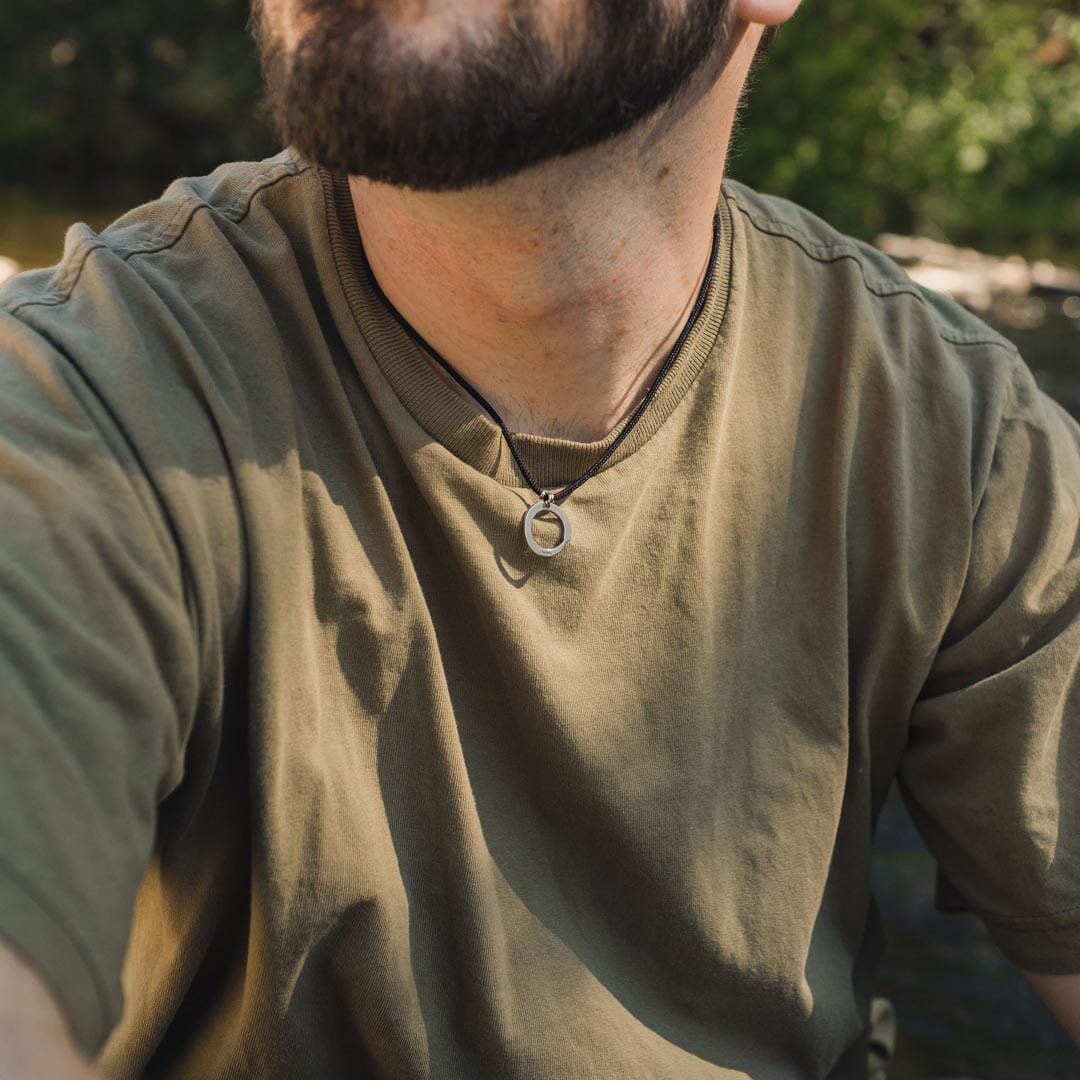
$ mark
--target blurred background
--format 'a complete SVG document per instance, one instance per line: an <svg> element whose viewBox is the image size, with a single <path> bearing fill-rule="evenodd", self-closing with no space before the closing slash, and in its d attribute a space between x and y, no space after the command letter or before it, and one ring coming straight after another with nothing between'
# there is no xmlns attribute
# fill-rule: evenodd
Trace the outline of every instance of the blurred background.
<svg viewBox="0 0 1080 1080"><path fill-rule="evenodd" d="M782 30L756 74L731 161L731 174L757 188L795 199L843 230L882 246L923 283L953 295L1017 341L1042 387L1080 419L1080 3L1018 0L808 0L798 18ZM0 7L0 48L9 72L0 85L0 260L0 273L57 261L67 225L80 220L98 229L133 204L155 197L174 176L204 173L223 161L267 156L278 149L259 112L259 77L253 45L246 32L247 0L118 0L96 5L77 0L4 0ZM900 1023L898 1054L889 1078L971 1077L977 1080L1077 1080L1080 1056L971 915L939 915L933 908L934 868L895 795L880 823L877 889L890 940L878 991L894 1000Z"/></svg>

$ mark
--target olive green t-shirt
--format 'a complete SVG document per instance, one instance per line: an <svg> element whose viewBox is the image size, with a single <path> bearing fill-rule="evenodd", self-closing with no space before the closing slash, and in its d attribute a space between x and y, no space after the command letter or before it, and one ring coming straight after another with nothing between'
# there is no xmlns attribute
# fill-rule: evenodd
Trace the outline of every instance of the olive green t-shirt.
<svg viewBox="0 0 1080 1080"><path fill-rule="evenodd" d="M1013 961L1036 972L1080 972L1080 426L1043 393L1011 346L958 307L917 287L889 261L793 205L726 181L719 203L721 241L704 306L656 399L601 471L565 501L573 539L552 559L527 550L521 518L534 500L493 421L434 364L378 297L364 260L347 183L288 153L180 182L99 234L74 226L59 266L14 277L0 294L0 930L47 978L104 1077L438 1080L764 1080L865 1077L865 1030L881 938L869 880L875 820L896 777L944 874ZM542 486L575 480L619 432L591 444L525 434L517 442Z"/></svg>

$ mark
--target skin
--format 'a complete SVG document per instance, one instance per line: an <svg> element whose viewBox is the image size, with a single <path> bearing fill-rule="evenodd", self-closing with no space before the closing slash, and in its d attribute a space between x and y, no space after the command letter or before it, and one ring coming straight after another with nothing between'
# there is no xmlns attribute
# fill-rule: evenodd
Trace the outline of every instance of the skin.
<svg viewBox="0 0 1080 1080"><path fill-rule="evenodd" d="M64 1014L44 981L17 952L0 941L0 1077L22 1080L92 1080L97 1075L77 1048Z"/></svg>
<svg viewBox="0 0 1080 1080"><path fill-rule="evenodd" d="M681 330L705 271L712 219L738 104L762 32L791 18L800 0L738 0L730 56L706 68L674 106L599 146L541 164L484 188L434 193L397 188L353 176L350 181L365 250L381 286L404 317L497 407L512 429L578 440L600 439L634 406ZM0 942L0 1075L37 1080L92 1080L94 1072L77 1049L63 1012L45 983L15 950ZM396 18L419 48L435 50L463 28L459 24L494 10L505 0L401 1ZM1023 973L1069 1034L1080 1046L1080 974L1050 975ZM301 38L305 29L292 0L266 0L265 12L287 47ZM572 16L572 0L537 0L550 27Z"/></svg>
<svg viewBox="0 0 1080 1080"><path fill-rule="evenodd" d="M1071 1039L1080 1047L1080 974L1040 974L1028 972L1022 972L1035 993L1040 997Z"/></svg>

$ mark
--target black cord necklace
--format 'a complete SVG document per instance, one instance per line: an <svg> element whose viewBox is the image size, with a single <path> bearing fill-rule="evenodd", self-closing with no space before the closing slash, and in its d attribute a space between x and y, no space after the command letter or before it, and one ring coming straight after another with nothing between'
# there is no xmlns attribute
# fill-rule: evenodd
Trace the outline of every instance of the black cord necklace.
<svg viewBox="0 0 1080 1080"><path fill-rule="evenodd" d="M524 480L541 499L527 510L523 522L524 533L527 544L534 553L547 557L556 555L567 545L571 536L571 521L559 504L588 480L599 472L637 423L655 397L664 378L672 367L701 312L714 272L720 234L720 216L718 210L714 217L712 245L705 275L689 318L659 371L627 423L608 447L580 477L554 492L539 487L527 466L506 424L487 400L419 335L397 310L379 286L361 245L361 252L368 270L368 275L378 296L408 335L423 349L460 385L473 397L499 427ZM549 549L538 544L532 532L534 517L543 512L550 512L560 521L562 533L559 543Z"/></svg>

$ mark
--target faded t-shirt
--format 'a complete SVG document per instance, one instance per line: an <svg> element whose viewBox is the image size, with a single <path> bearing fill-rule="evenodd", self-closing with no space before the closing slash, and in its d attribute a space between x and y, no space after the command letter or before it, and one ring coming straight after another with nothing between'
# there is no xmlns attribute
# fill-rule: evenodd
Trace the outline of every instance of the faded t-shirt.
<svg viewBox="0 0 1080 1080"><path fill-rule="evenodd" d="M792 205L726 182L719 204L721 240L704 308L656 399L601 472L565 501L574 536L559 556L540 559L525 547L521 517L533 501L495 424L431 362L373 291L345 182L288 154L176 184L99 235L74 227L59 267L16 277L3 289L0 319L0 929L48 979L105 1076L555 1080L860 1077L880 934L869 883L873 824L895 776L946 876L1016 963L1038 972L1080 971L1080 427L1039 389L1012 347L962 310L916 287L890 262ZM590 444L526 435L517 441L541 485L575 480L616 433Z"/></svg>

